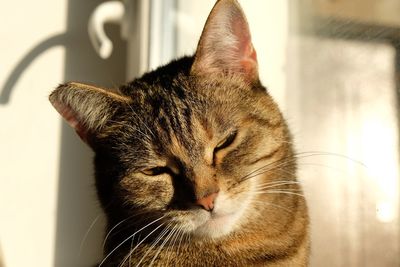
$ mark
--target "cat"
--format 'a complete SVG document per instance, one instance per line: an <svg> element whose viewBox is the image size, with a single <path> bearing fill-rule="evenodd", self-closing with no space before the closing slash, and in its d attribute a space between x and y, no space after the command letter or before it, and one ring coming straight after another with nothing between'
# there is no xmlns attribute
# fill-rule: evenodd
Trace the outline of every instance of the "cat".
<svg viewBox="0 0 400 267"><path fill-rule="evenodd" d="M300 184L296 180L296 164L291 135L281 112L259 80L257 57L244 13L236 0L218 0L208 17L194 56L181 58L146 74L114 90L76 82L71 82L61 85L51 93L49 100L55 108L95 152L95 174L98 197L107 217L107 233L104 243L104 257L98 266L307 266L309 255L309 226L307 208Z"/></svg>

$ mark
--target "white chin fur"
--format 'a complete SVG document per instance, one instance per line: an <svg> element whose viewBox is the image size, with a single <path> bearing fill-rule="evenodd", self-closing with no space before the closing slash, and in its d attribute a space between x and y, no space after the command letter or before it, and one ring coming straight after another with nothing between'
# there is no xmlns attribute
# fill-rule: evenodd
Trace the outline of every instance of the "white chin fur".
<svg viewBox="0 0 400 267"><path fill-rule="evenodd" d="M192 235L202 238L217 238L225 236L237 229L245 220L249 205L252 199L252 196L251 192L246 192L246 197L231 198L221 191L218 196L215 202L215 207L212 213L204 211L199 212L193 219L194 228L192 231ZM253 183L251 186L253 191Z"/></svg>
<svg viewBox="0 0 400 267"><path fill-rule="evenodd" d="M193 231L193 235L198 237L209 238L218 238L226 235L233 231L235 223L237 220L237 215L235 214L227 214L229 215L213 216L209 216L209 219L203 224L198 227Z"/></svg>

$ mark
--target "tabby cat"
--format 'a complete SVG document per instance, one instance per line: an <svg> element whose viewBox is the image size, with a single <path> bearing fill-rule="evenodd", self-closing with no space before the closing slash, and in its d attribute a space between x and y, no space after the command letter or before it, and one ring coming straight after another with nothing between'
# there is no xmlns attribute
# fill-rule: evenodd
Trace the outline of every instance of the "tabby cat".
<svg viewBox="0 0 400 267"><path fill-rule="evenodd" d="M50 100L56 109L95 152L95 171L97 194L107 217L108 227L104 243L104 258L98 266L307 266L309 251L308 220L307 209L300 186L296 180L296 164L289 131L277 106L260 82L258 74L257 56L252 44L248 24L241 8L236 0L218 0L210 14L194 56L181 58L142 76L115 90L74 82L61 85L50 96Z"/></svg>

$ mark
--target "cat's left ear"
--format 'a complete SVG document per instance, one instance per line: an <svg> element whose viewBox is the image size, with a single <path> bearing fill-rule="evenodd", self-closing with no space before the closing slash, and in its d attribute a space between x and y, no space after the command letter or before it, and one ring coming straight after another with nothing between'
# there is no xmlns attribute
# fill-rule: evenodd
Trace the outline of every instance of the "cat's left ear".
<svg viewBox="0 0 400 267"><path fill-rule="evenodd" d="M95 86L76 82L70 82L59 86L56 90L54 90L49 97L50 102L71 127L75 129L75 130L83 141L90 145L93 138L120 107L129 103L130 99L127 97L109 90Z"/></svg>
<svg viewBox="0 0 400 267"><path fill-rule="evenodd" d="M251 35L247 21L242 9L236 0L219 0L215 5L208 18L198 45L194 62L192 66L191 73L195 75L205 75L218 72L242 75L247 80L251 82L258 79L258 69L257 56L251 40Z"/></svg>

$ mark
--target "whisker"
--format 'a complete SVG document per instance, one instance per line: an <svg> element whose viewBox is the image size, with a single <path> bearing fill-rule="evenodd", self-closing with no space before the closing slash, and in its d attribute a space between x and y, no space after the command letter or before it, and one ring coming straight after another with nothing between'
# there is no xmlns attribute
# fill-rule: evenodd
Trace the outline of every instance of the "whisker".
<svg viewBox="0 0 400 267"><path fill-rule="evenodd" d="M163 223L157 227L153 230L142 240L130 251L129 252L128 254L123 260L120 264L121 267L124 264L128 258L130 258L134 251L152 234L165 224L166 223ZM165 230L164 228L163 233Z"/></svg>
<svg viewBox="0 0 400 267"><path fill-rule="evenodd" d="M301 183L299 181L295 180L276 180L278 181L274 181L266 182L258 184L254 187L255 189L259 188L268 187L276 187L283 186L288 185L286 186L295 185L301 185ZM264 173L260 173L257 175L261 175L265 173L263 172ZM267 171L273 171L273 169L269 170Z"/></svg>
<svg viewBox="0 0 400 267"><path fill-rule="evenodd" d="M276 168L284 166L288 164L296 162L299 159L318 156L333 156L346 159L351 161L364 167L366 167L367 166L360 161L359 161L347 156L340 154L328 152L318 151L310 151L306 152L302 152L293 154L292 157L288 156L269 163L254 170L250 172L241 178L238 183L240 183L252 178L253 178L259 175L275 169ZM275 167L273 168L266 169L269 167ZM280 169L280 171L284 171L286 170ZM233 186L236 185L235 183Z"/></svg>
<svg viewBox="0 0 400 267"><path fill-rule="evenodd" d="M182 228L181 233L182 233L180 239L178 247L181 247L182 243L183 240L186 234L184 230Z"/></svg>
<svg viewBox="0 0 400 267"><path fill-rule="evenodd" d="M293 211L293 210L288 209L285 207L277 204L273 204L269 202L265 202L260 200L253 200L254 203L259 203L261 204L270 206L275 207L281 209L282 209L287 212L290 213L294 212Z"/></svg>
<svg viewBox="0 0 400 267"><path fill-rule="evenodd" d="M281 169L281 165L277 165L279 166L271 166L271 168L263 170L259 170L258 173L253 173L252 176L246 177L246 180L253 178L255 178L255 177L266 173L272 171L277 171L285 173L289 175L289 176L296 177L296 173L294 172L289 171L282 168ZM284 161L282 164L284 165ZM292 180L290 181L294 181L296 180Z"/></svg>
<svg viewBox="0 0 400 267"><path fill-rule="evenodd" d="M146 253L142 256L141 260L136 264L136 267L140 265L140 264L157 244L161 241L164 236L168 234L169 235L168 231L170 230L170 225L171 227L172 223L169 223L162 231L157 237L151 244L150 248L148 248ZM133 252L132 250L131 254Z"/></svg>
<svg viewBox="0 0 400 267"><path fill-rule="evenodd" d="M255 189L266 189L270 188L283 189L293 189L300 190L300 188L298 185L301 183L297 182L289 183L291 182L287 182L283 183L269 184L268 183L255 186ZM298 187L293 187L293 186L297 186ZM283 188L280 188L281 187Z"/></svg>
<svg viewBox="0 0 400 267"><path fill-rule="evenodd" d="M129 252L132 251L134 241L134 237L132 237L131 244ZM132 258L132 254L130 253L129 253L129 263L128 261L129 267L130 267L132 262L131 263Z"/></svg>
<svg viewBox="0 0 400 267"><path fill-rule="evenodd" d="M178 238L183 231L182 231L180 227L177 227L177 231L175 232L177 232L174 237L174 240L171 240L172 244L167 248L166 253L168 256L167 257L166 262L165 260L165 265L168 266L171 254L172 254L172 251L170 255L169 253L168 255L169 251L170 248L174 248L175 246L175 244ZM179 245L178 248L176 248L177 253L179 249Z"/></svg>
<svg viewBox="0 0 400 267"><path fill-rule="evenodd" d="M84 235L81 241L79 250L78 257L82 256L81 255L84 244L85 243L90 231L91 231L94 226L97 222L101 216L101 214L98 214L93 221Z"/></svg>
<svg viewBox="0 0 400 267"><path fill-rule="evenodd" d="M191 244L190 243L192 239L192 235L191 234L187 234L187 238L188 237L186 241L187 244Z"/></svg>
<svg viewBox="0 0 400 267"><path fill-rule="evenodd" d="M345 159L350 161L354 163L362 166L366 168L368 167L362 162L353 158L342 154L330 152L322 151L307 151L303 152L296 153L293 155L297 158L309 157L316 156L333 156ZM298 157L298 155L306 155L304 156Z"/></svg>
<svg viewBox="0 0 400 267"><path fill-rule="evenodd" d="M286 191L280 190L268 190L264 191L257 191L252 193L255 194L271 194L269 193L274 194L286 194L299 196L304 198L306 197L302 194L297 193L293 192Z"/></svg>
<svg viewBox="0 0 400 267"><path fill-rule="evenodd" d="M159 221L165 217L163 216L153 221L141 228L137 231L124 240L118 245L109 253L106 256L101 262L98 267L100 267L107 259L113 253L127 241L131 238L137 233L145 229L151 225ZM162 223L161 225L157 227L154 231L163 225ZM147 238L146 236L146 238L142 240L142 242ZM142 243L139 243L135 248L139 245Z"/></svg>
<svg viewBox="0 0 400 267"><path fill-rule="evenodd" d="M273 170L275 170L282 166L284 166L290 163L292 163L296 161L296 159L289 159L291 160L284 161L279 164L275 166L272 165L276 163L278 163L280 160L266 165L263 167L256 170L261 172L258 173L254 172L252 172L250 176L248 175L241 179L240 182L253 178L257 176ZM273 167L272 168L266 169L264 169L269 167ZM280 169L278 170L282 170L284 169Z"/></svg>
<svg viewBox="0 0 400 267"><path fill-rule="evenodd" d="M296 181L286 180L288 181L276 181L272 182L262 183L256 186L256 188L261 187L267 186L271 187L275 187L285 185L291 185L300 184L300 182Z"/></svg>
<svg viewBox="0 0 400 267"><path fill-rule="evenodd" d="M152 250L153 250L156 245L166 236L168 237L171 233L170 229L172 224L173 223L169 223L167 226L161 233L158 237L147 250L147 251L139 262L136 266L139 266L140 264L143 260L150 252Z"/></svg>
<svg viewBox="0 0 400 267"><path fill-rule="evenodd" d="M297 192L301 193L304 192L300 189L290 188L273 188L272 191L282 191L293 192ZM255 191L253 192L259 192L267 190L265 189L271 190L268 187L266 188L259 188Z"/></svg>
<svg viewBox="0 0 400 267"><path fill-rule="evenodd" d="M129 219L127 218L124 219L111 228L111 229L107 234L105 237L102 245L103 249L104 250L106 242L108 238L114 229L115 229L120 225L127 220Z"/></svg>
<svg viewBox="0 0 400 267"><path fill-rule="evenodd" d="M151 266L152 266L157 257L165 245L174 234L176 230L178 227L176 224L171 231L167 236L157 251L150 264L148 265ZM139 265L140 264L136 265L139 266Z"/></svg>
<svg viewBox="0 0 400 267"><path fill-rule="evenodd" d="M251 179L271 171L280 170L278 171L286 173L294 177L296 176L296 174L287 170L280 168L283 166L290 163L295 162L295 159L291 159L291 160L281 162L281 163L275 166L272 165L275 163L277 163L282 160L279 160L274 162L270 164L265 165L264 167L260 168L257 169L258 172L253 171L251 176L247 175L240 179L239 182L240 183L249 179ZM271 168L266 168L269 167Z"/></svg>
<svg viewBox="0 0 400 267"><path fill-rule="evenodd" d="M290 163L294 161L293 159L293 161L289 161L283 162L280 164L276 166L271 166L272 168L267 169L263 170L259 170L259 172L247 177L245 177L245 180L247 180L272 171L279 170L280 172L284 172L286 173L294 176L295 174L279 167L286 165L284 164L289 163ZM312 163L297 163L297 165L303 166L301 165L316 166L329 168L333 170L344 172L343 170L329 166L324 164ZM264 168L266 167L265 165Z"/></svg>
<svg viewBox="0 0 400 267"><path fill-rule="evenodd" d="M284 172L287 172L288 174L295 175L294 173L289 172L286 170L279 168L280 167L290 163L295 162L295 158L290 158L286 157L284 158L283 158L267 164L252 171L240 178L238 182L232 185L230 188L247 180L258 176L272 170L278 169ZM275 166L272 165L279 163L280 161L281 163ZM265 169L269 167L273 167L274 168L267 169Z"/></svg>
<svg viewBox="0 0 400 267"><path fill-rule="evenodd" d="M304 162L296 164L299 166L311 166L322 167L332 170L342 173L346 173L346 171L342 169L330 166L325 164L313 163L305 163Z"/></svg>
<svg viewBox="0 0 400 267"><path fill-rule="evenodd" d="M150 214L152 213L148 211L144 211L142 212L136 213L122 220L118 223L112 227L105 237L102 245L104 250L106 242L111 235L113 235L112 232L119 226L123 223L129 220L130 220L135 217L144 215L145 214ZM153 216L144 217L139 219L139 221L144 221L142 220L148 219L154 216L159 216L155 214L151 215ZM119 230L121 231L125 228L121 229ZM117 232L113 233L115 234L119 233Z"/></svg>

